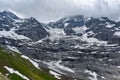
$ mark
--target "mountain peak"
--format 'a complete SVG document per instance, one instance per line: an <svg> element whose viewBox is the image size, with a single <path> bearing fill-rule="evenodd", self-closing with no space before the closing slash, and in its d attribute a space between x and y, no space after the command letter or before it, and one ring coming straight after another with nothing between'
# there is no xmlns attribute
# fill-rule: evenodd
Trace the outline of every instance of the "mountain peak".
<svg viewBox="0 0 120 80"><path fill-rule="evenodd" d="M4 10L3 12L0 12L0 15L4 16L8 18L8 17L14 19L21 19L12 12L8 10Z"/></svg>
<svg viewBox="0 0 120 80"><path fill-rule="evenodd" d="M12 13L12 12L8 10L4 10L3 13Z"/></svg>

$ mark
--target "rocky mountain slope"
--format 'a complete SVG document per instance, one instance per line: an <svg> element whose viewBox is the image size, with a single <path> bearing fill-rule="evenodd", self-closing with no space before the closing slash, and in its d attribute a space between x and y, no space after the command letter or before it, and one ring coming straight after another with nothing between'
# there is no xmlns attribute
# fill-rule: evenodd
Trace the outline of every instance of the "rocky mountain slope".
<svg viewBox="0 0 120 80"><path fill-rule="evenodd" d="M43 24L38 21L34 18L33 17L25 19L21 19L11 12L7 11L2 11L4 12L0 12L0 43L3 47L22 54L23 55L28 56L27 59L31 59L39 64L39 68L48 72L58 79L63 80L115 80L120 80L120 62L119 64L120 56L120 26L120 22L116 22L111 20L106 17L97 18L91 17L86 17L82 15L72 16L63 18L55 22L51 22L48 24Z"/></svg>

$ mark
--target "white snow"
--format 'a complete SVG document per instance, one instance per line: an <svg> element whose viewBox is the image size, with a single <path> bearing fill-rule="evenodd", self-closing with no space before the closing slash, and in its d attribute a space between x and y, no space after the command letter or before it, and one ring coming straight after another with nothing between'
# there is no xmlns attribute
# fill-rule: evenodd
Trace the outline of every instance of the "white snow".
<svg viewBox="0 0 120 80"><path fill-rule="evenodd" d="M64 18L62 19L63 23L64 23L70 20L72 18L69 17Z"/></svg>
<svg viewBox="0 0 120 80"><path fill-rule="evenodd" d="M96 34L92 31L87 32L88 35L94 35Z"/></svg>
<svg viewBox="0 0 120 80"><path fill-rule="evenodd" d="M113 34L116 36L120 37L120 31L117 31Z"/></svg>
<svg viewBox="0 0 120 80"><path fill-rule="evenodd" d="M54 41L52 40L58 40L63 38L66 37L66 34L63 29L55 28L50 28L45 30L48 30L46 31L50 33L50 38L49 36L50 40Z"/></svg>
<svg viewBox="0 0 120 80"><path fill-rule="evenodd" d="M45 62L44 63L48 65L50 69L55 70L57 72L62 73L61 70L63 70L69 72L74 73L74 70L71 69L60 64L61 62L61 60L57 61Z"/></svg>
<svg viewBox="0 0 120 80"><path fill-rule="evenodd" d="M105 26L108 28L112 28L114 26L109 25Z"/></svg>
<svg viewBox="0 0 120 80"><path fill-rule="evenodd" d="M38 63L32 60L28 57L24 55L21 56L21 57L30 61L36 68L40 69Z"/></svg>
<svg viewBox="0 0 120 80"><path fill-rule="evenodd" d="M16 47L7 45L7 49L8 48L11 50L21 54L21 53Z"/></svg>
<svg viewBox="0 0 120 80"><path fill-rule="evenodd" d="M115 26L115 24L111 24L107 22L106 25L107 23L106 28L113 28L111 27Z"/></svg>
<svg viewBox="0 0 120 80"><path fill-rule="evenodd" d="M45 38L39 40L35 42L32 43L35 44L42 43L44 39L45 40L49 37L45 37Z"/></svg>
<svg viewBox="0 0 120 80"><path fill-rule="evenodd" d="M103 76L100 77L103 79L105 79L105 77Z"/></svg>
<svg viewBox="0 0 120 80"><path fill-rule="evenodd" d="M7 37L8 38L18 40L16 39L25 40L23 39L31 40L29 38L23 35L19 35L14 32L15 29L13 28L9 31L4 31L6 30L0 31L0 37Z"/></svg>
<svg viewBox="0 0 120 80"><path fill-rule="evenodd" d="M64 23L64 28L70 24L68 23Z"/></svg>
<svg viewBox="0 0 120 80"><path fill-rule="evenodd" d="M120 66L117 66L117 68L120 68Z"/></svg>
<svg viewBox="0 0 120 80"><path fill-rule="evenodd" d="M107 41L101 41L96 38L92 37L88 38L87 36L89 35L86 33L82 35L81 39L82 41L86 41L91 44L95 44L94 43L102 45L100 44L105 45L107 44Z"/></svg>
<svg viewBox="0 0 120 80"><path fill-rule="evenodd" d="M14 20L17 24L17 22L21 23L25 21L24 19L20 20Z"/></svg>
<svg viewBox="0 0 120 80"><path fill-rule="evenodd" d="M63 61L60 60L55 63L56 67L57 67L62 70L63 70L74 73L74 70L71 69L62 65L59 64Z"/></svg>
<svg viewBox="0 0 120 80"><path fill-rule="evenodd" d="M10 25L2 24L2 26L8 26Z"/></svg>
<svg viewBox="0 0 120 80"><path fill-rule="evenodd" d="M20 18L24 18L24 16L23 15L18 13L15 11L11 9L8 10L13 13L19 17Z"/></svg>
<svg viewBox="0 0 120 80"><path fill-rule="evenodd" d="M11 74L14 73L18 75L24 79L26 80L30 80L30 79L20 73L12 68L10 68L6 66L3 67L8 70Z"/></svg>
<svg viewBox="0 0 120 80"><path fill-rule="evenodd" d="M73 59L78 59L80 58L74 57L68 57L66 58Z"/></svg>
<svg viewBox="0 0 120 80"><path fill-rule="evenodd" d="M49 71L49 73L55 77L55 78L60 79L61 79L61 75L53 71Z"/></svg>
<svg viewBox="0 0 120 80"><path fill-rule="evenodd" d="M85 73L87 73L93 77L87 77L91 80L98 80L97 77L97 73L96 72L92 72L88 70L85 70Z"/></svg>
<svg viewBox="0 0 120 80"><path fill-rule="evenodd" d="M104 46L108 47L111 47L118 46L118 44L108 44Z"/></svg>
<svg viewBox="0 0 120 80"><path fill-rule="evenodd" d="M86 26L82 26L80 27L76 27L71 29L77 34L80 33L84 33L88 28Z"/></svg>

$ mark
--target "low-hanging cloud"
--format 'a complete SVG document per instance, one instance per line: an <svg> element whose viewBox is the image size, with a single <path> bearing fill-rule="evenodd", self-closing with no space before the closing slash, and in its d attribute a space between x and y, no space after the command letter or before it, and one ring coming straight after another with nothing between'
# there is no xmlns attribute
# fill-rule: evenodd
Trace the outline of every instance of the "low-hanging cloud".
<svg viewBox="0 0 120 80"><path fill-rule="evenodd" d="M16 13L17 15L17 12L20 16L25 17L34 17L38 19L38 20L42 22L46 22L58 19L62 17L74 15L81 15L97 17L105 16L110 18L116 20L120 17L120 0L11 0L13 1L9 0L0 0L0 8L1 12L3 10L10 10Z"/></svg>

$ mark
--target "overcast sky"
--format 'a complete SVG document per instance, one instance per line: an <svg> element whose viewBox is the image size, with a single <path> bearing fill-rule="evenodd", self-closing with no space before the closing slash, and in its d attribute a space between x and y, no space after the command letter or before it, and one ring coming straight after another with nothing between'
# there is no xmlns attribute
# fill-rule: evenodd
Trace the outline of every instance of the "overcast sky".
<svg viewBox="0 0 120 80"><path fill-rule="evenodd" d="M0 11L5 10L9 10L14 12L21 17L33 17L38 18L36 19L42 22L44 22L53 21L65 16L77 15L81 15L82 14L86 16L90 16L97 17L106 16L112 19L117 20L120 16L120 0L0 0Z"/></svg>

